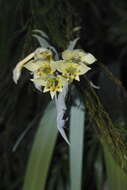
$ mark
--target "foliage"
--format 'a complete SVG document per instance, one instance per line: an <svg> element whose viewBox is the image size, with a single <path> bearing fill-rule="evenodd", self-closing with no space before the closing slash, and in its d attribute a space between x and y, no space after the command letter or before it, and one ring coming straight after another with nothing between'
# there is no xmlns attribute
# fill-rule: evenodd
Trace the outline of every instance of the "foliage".
<svg viewBox="0 0 127 190"><path fill-rule="evenodd" d="M97 57L98 63L92 68L92 72L88 74L86 79L82 78L80 85L75 83L76 88L80 91L86 107L84 149L83 166L82 184L83 188L92 190L101 188L101 190L108 186L108 180L113 179L109 181L110 189L116 189L115 182L118 178L114 173L119 173L119 184L117 189L121 189L126 180L126 160L127 156L126 143L126 107L127 103L126 94L126 83L127 79L126 74L126 49L127 45L126 32L126 12L127 2L124 0L121 1L115 0L110 1L90 0L73 1L57 0L44 1L36 0L5 1L1 0L0 3L1 10L0 23L1 27L0 34L0 58L1 62L0 67L0 87L1 91L0 96L0 109L1 113L0 118L0 145L1 155L0 159L1 163L0 170L0 189L4 190L14 190L22 189L28 159L35 138L34 137L37 130L39 131L38 125L48 103L50 97L37 91L29 81L30 76L23 70L23 76L20 80L18 86L15 86L12 80L12 72L16 64L27 55L35 50L38 45L33 35L33 30L38 28L42 30L48 35L51 40L51 45L54 45L58 51L62 51L66 48L69 41L80 36L78 47L87 50ZM46 185L46 188L50 190L53 189L69 189L68 159L68 148L61 137L58 137L51 163ZM100 86L100 90L93 89L89 84L87 79L92 80L96 85ZM81 30L75 33L73 28L81 26ZM19 143L15 148L14 146L18 139ZM72 103L70 97L69 104ZM110 152L113 155L112 159ZM105 143L107 149L105 150Z"/></svg>

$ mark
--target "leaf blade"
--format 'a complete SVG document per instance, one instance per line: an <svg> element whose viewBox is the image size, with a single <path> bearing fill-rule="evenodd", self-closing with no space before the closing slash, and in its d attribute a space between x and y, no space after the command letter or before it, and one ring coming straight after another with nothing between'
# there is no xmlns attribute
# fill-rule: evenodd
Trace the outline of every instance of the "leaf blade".
<svg viewBox="0 0 127 190"><path fill-rule="evenodd" d="M53 103L49 104L40 123L40 125L35 138L34 145L33 145L29 160L24 184L23 189L24 190L29 190L27 189L33 190L37 189L40 190L44 190L45 188L46 181L51 160L57 136L56 120L56 109L54 103L52 102ZM50 138L50 143L49 141Z"/></svg>
<svg viewBox="0 0 127 190"><path fill-rule="evenodd" d="M84 125L85 115L83 110L81 107L82 103L80 102L81 105L80 106L72 106L71 111L70 128L70 143L71 141L70 150L70 174L71 186L71 190L81 190L82 180L82 166L83 152L83 148L84 130Z"/></svg>
<svg viewBox="0 0 127 190"><path fill-rule="evenodd" d="M127 188L127 177L126 173L122 170L114 158L113 158L111 153L108 148L106 144L103 145L104 149L104 155L106 167L107 175L107 182L108 188L112 190L113 189L118 190L123 189L121 190L126 190Z"/></svg>

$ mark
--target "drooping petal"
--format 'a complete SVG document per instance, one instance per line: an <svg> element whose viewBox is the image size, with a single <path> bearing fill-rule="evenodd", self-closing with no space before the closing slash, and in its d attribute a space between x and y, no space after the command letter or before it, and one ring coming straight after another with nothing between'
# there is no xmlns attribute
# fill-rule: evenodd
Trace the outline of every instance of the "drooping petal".
<svg viewBox="0 0 127 190"><path fill-rule="evenodd" d="M13 70L13 80L17 85L17 83L19 79L24 65L34 57L34 52L32 53L26 57L26 58L19 62Z"/></svg>
<svg viewBox="0 0 127 190"><path fill-rule="evenodd" d="M28 55L28 56L18 63L21 67L22 64L22 66L28 62L32 59L34 58L35 53L34 52Z"/></svg>
<svg viewBox="0 0 127 190"><path fill-rule="evenodd" d="M17 84L18 81L20 77L22 69L22 66L18 65L13 69L13 81Z"/></svg>

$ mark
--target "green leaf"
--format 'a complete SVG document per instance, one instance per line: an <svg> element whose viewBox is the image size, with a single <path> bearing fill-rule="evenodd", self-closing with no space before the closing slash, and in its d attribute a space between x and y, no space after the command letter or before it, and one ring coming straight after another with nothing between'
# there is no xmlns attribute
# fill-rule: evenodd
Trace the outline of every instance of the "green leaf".
<svg viewBox="0 0 127 190"><path fill-rule="evenodd" d="M72 50L74 49L79 39L78 37L74 39L75 40L70 41L68 46L67 49Z"/></svg>
<svg viewBox="0 0 127 190"><path fill-rule="evenodd" d="M40 123L40 125L37 132L29 159L28 164L28 166L25 179L23 190L44 190L48 173L48 170L50 165L55 144L57 136L57 132L58 132L56 125L56 109L54 103L52 103L54 102L50 103L45 111L45 112Z"/></svg>
<svg viewBox="0 0 127 190"><path fill-rule="evenodd" d="M48 35L43 31L38 29L34 29L33 32L36 33L41 34L39 35L43 38L49 39Z"/></svg>
<svg viewBox="0 0 127 190"><path fill-rule="evenodd" d="M97 190L102 190L103 188L105 177L104 167L103 162L103 156L102 145L101 147L99 143L98 142L95 146L94 143L92 148L91 146L91 149L96 148L96 151L92 152L94 154L90 155L93 157L93 155L95 155L94 158L94 172L96 187Z"/></svg>
<svg viewBox="0 0 127 190"><path fill-rule="evenodd" d="M70 144L71 142L70 149L70 174L71 186L71 190L81 190L82 174L82 165L83 151L83 147L84 129L84 125L85 115L83 104L82 104L80 99L78 98L77 98L75 103L79 105L75 106L72 106L71 111L70 117L71 115L70 122Z"/></svg>
<svg viewBox="0 0 127 190"><path fill-rule="evenodd" d="M36 38L38 41L41 47L48 48L50 46L49 42L45 39L36 34L31 35Z"/></svg>
<svg viewBox="0 0 127 190"><path fill-rule="evenodd" d="M127 176L125 172L124 174L124 172L120 167L116 161L117 160L113 159L112 155L109 151L109 150L106 145L105 143L104 149L104 153L106 165L107 177L107 179L109 190L126 190L127 188Z"/></svg>

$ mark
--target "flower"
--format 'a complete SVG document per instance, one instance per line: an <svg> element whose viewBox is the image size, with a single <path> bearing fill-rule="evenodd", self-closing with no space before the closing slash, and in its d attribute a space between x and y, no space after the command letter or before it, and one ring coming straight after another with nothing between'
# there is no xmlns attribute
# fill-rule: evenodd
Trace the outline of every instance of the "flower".
<svg viewBox="0 0 127 190"><path fill-rule="evenodd" d="M95 62L96 60L96 59L92 54L84 52L84 51L77 49L75 50L67 50L63 51L62 56L63 59L66 60L71 60L76 63L80 63L81 62L85 64L91 64Z"/></svg>
<svg viewBox="0 0 127 190"><path fill-rule="evenodd" d="M57 63L57 66L56 67L59 72L61 72L64 77L71 80L71 83L74 79L79 81L79 76L84 74L90 70L90 68L85 65L81 63L81 64L74 63L71 61L57 61L56 65Z"/></svg>
<svg viewBox="0 0 127 190"><path fill-rule="evenodd" d="M26 64L29 64L27 65L30 69L30 65L31 63L31 67L32 69L32 64L33 62L41 59L42 62L42 60L45 61L51 61L52 59L52 54L51 50L49 50L45 48L39 48L37 49L32 53L25 58L17 64L13 71L13 79L16 84L17 84L18 79L19 80L23 67L25 67ZM28 70L30 70L29 68Z"/></svg>
<svg viewBox="0 0 127 190"><path fill-rule="evenodd" d="M50 92L52 98L56 95L54 94L61 92L63 89L64 85L73 82L73 80L75 80L79 81L80 79L79 77L87 72L91 69L88 65L91 64L96 61L96 58L91 54L78 49L74 50L67 50L63 51L62 56L63 60L55 61L53 59L53 54L51 50L44 48L37 48L34 52L29 55L24 59L17 64L13 71L13 79L16 84L21 74L22 69L25 68L31 72L33 78L31 79L38 90L42 90L42 86L44 88L43 92Z"/></svg>
<svg viewBox="0 0 127 190"><path fill-rule="evenodd" d="M35 55L34 56L36 60L39 59L48 60L46 61L51 61L53 56L53 54L51 50L44 48L37 48L35 51Z"/></svg>
<svg viewBox="0 0 127 190"><path fill-rule="evenodd" d="M30 71L35 72L38 77L42 77L40 76L44 77L42 76L52 74L55 72L55 67L54 69L53 64L47 61L44 61L40 59L41 60L34 61L34 60L30 62L29 62L23 66Z"/></svg>
<svg viewBox="0 0 127 190"><path fill-rule="evenodd" d="M44 93L49 91L52 98L53 100L53 98L57 92L61 92L63 88L64 85L67 84L67 80L63 77L60 75L54 76L56 75L51 75L47 76L48 77L41 79L43 78L33 79L32 80L33 82L38 85L44 86L44 90L43 91Z"/></svg>

